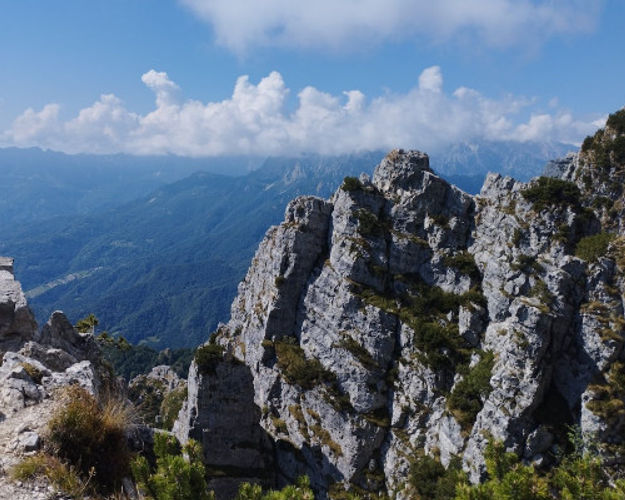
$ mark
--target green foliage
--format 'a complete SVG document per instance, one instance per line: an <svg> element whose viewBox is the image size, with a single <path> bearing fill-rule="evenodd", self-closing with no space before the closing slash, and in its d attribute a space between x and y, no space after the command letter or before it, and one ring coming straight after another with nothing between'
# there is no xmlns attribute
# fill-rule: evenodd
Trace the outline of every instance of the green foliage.
<svg viewBox="0 0 625 500"><path fill-rule="evenodd" d="M161 404L160 411L162 429L171 430L181 408L187 397L187 390L186 386L181 388L175 389L166 394Z"/></svg>
<svg viewBox="0 0 625 500"><path fill-rule="evenodd" d="M381 236L384 232L384 228L378 217L368 210L360 207L355 213L358 220L358 230L361 235L365 237L370 236Z"/></svg>
<svg viewBox="0 0 625 500"><path fill-rule="evenodd" d="M480 272L477 266L473 255L465 250L451 256L444 256L444 266L455 268L463 274L465 274L476 280L480 278Z"/></svg>
<svg viewBox="0 0 625 500"><path fill-rule="evenodd" d="M208 491L205 476L205 468L202 461L202 452L200 444L190 439L182 449L174 436L163 433L156 433L154 437L154 450L156 457L156 465L153 469L143 455L134 459L131 465L133 476L142 493L147 500L214 500L214 494Z"/></svg>
<svg viewBox="0 0 625 500"><path fill-rule="evenodd" d="M76 386L71 386L66 391L64 403L54 414L48 425L46 444L49 453L65 461L84 477L93 476L102 491L110 492L119 487L122 479L128 472L130 453L127 446L126 430L132 423L132 411L121 401L109 400L101 404L85 390Z"/></svg>
<svg viewBox="0 0 625 500"><path fill-rule="evenodd" d="M592 149L594 145L594 137L592 136L587 136L584 140L582 144L581 149L582 152L586 152Z"/></svg>
<svg viewBox="0 0 625 500"><path fill-rule="evenodd" d="M533 204L534 209L538 212L548 207L555 206L563 207L570 206L575 208L579 207L581 194L578 187L574 183L555 178L545 177L540 177L537 181L521 192L524 198Z"/></svg>
<svg viewBox="0 0 625 500"><path fill-rule="evenodd" d="M263 492L261 485L253 485L249 483L244 483L240 486L235 500L314 500L314 494L310 486L310 482L307 476L302 476L296 480L296 485L290 485L278 491L274 490Z"/></svg>
<svg viewBox="0 0 625 500"><path fill-rule="evenodd" d="M510 265L511 269L517 271L521 271L527 274L534 273L539 273L543 271L542 265L536 261L536 257L534 256L524 254L520 254L518 257L516 262L514 262Z"/></svg>
<svg viewBox="0 0 625 500"><path fill-rule="evenodd" d="M286 379L289 383L298 385L305 390L309 390L319 384L325 383L330 384L334 383L336 378L332 373L325 369L318 360L313 358L307 359L303 350L292 337L287 337L277 340L274 344L278 366Z"/></svg>
<svg viewBox="0 0 625 500"><path fill-rule="evenodd" d="M97 338L104 358L111 363L116 374L130 380L140 374L148 373L153 367L164 364L170 366L181 378L187 378L188 369L194 354L194 349L165 349L159 352L144 344L136 345L129 344L123 337L113 337L103 332Z"/></svg>
<svg viewBox="0 0 625 500"><path fill-rule="evenodd" d="M415 344L423 354L422 362L435 369L449 369L468 363L471 348L458 333L458 326L456 322L447 320L448 313L457 313L460 306L470 307L474 304L485 305L485 299L481 291L475 288L461 295L445 292L439 287L426 285L417 277L405 275L401 279L407 287L406 291L400 294L394 293L383 295L371 288L359 287L355 291L364 301L389 313L396 315L415 332Z"/></svg>
<svg viewBox="0 0 625 500"><path fill-rule="evenodd" d="M577 244L575 251L576 256L588 262L596 262L601 257L606 256L610 243L615 239L615 234L603 232L582 238Z"/></svg>
<svg viewBox="0 0 625 500"><path fill-rule="evenodd" d="M140 376L129 386L128 395L129 399L134 403L138 415L144 423L153 427L158 427L161 406L163 401L165 390L165 386L162 381L144 376Z"/></svg>
<svg viewBox="0 0 625 500"><path fill-rule="evenodd" d="M372 370L379 368L378 364L364 346L363 346L356 340L346 333L342 335L341 340L335 344L335 347L344 349L351 353L360 363L364 367Z"/></svg>
<svg viewBox="0 0 625 500"><path fill-rule="evenodd" d="M457 383L446 401L449 409L464 430L467 431L472 427L479 412L482 408L484 402L492 390L490 382L494 360L494 354L490 351L481 352L481 359L474 367L470 369L463 379Z"/></svg>
<svg viewBox="0 0 625 500"><path fill-rule="evenodd" d="M214 374L218 362L223 359L223 347L215 343L208 343L196 349L194 359L200 373L208 374L206 373Z"/></svg>
<svg viewBox="0 0 625 500"><path fill-rule="evenodd" d="M363 190L363 186L359 179L356 177L347 176L349 177L345 177L341 186L341 189L348 192Z"/></svg>
<svg viewBox="0 0 625 500"><path fill-rule="evenodd" d="M588 386L589 391L593 394L593 398L586 403L586 407L604 420L611 426L617 426L625 417L625 363L618 361L614 361L605 375L602 380Z"/></svg>
<svg viewBox="0 0 625 500"><path fill-rule="evenodd" d="M462 470L462 464L459 457L453 457L447 469L444 468L440 461L422 453L418 453L416 457L411 460L408 481L411 493L416 493L415 498L426 500L452 500L455 496L456 484L466 481L466 475Z"/></svg>
<svg viewBox="0 0 625 500"><path fill-rule="evenodd" d="M610 115L607 120L606 125L614 130L618 134L625 134L625 110L622 109Z"/></svg>
<svg viewBox="0 0 625 500"><path fill-rule="evenodd" d="M81 498L91 490L89 482L91 476L84 480L82 479L74 467L68 465L56 457L43 453L38 453L34 455L26 457L14 466L10 471L11 478L16 481L26 481L35 480L39 478L46 478L52 485L63 493L73 498Z"/></svg>
<svg viewBox="0 0 625 500"><path fill-rule="evenodd" d="M490 441L487 446L485 456L488 479L479 485L470 485L465 481L459 482L456 487L456 500L542 500L551 499L574 500L617 500L625 497L625 481L617 480L612 485L599 457L589 449L575 431L568 434L574 451L560 458L560 463L548 473L540 474L531 466L523 465L515 453L506 452L505 447L501 442Z"/></svg>
<svg viewBox="0 0 625 500"><path fill-rule="evenodd" d="M95 333L95 327L100 323L96 316L91 312L87 317L81 319L76 323L75 327L79 332L84 333Z"/></svg>

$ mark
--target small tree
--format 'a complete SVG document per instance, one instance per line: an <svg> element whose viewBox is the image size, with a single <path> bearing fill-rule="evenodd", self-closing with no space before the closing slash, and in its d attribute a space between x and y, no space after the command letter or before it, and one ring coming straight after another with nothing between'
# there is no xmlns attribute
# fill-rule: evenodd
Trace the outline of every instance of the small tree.
<svg viewBox="0 0 625 500"><path fill-rule="evenodd" d="M86 317L81 319L76 323L75 328L81 333L88 333L95 334L95 329L99 322L96 316L92 312Z"/></svg>

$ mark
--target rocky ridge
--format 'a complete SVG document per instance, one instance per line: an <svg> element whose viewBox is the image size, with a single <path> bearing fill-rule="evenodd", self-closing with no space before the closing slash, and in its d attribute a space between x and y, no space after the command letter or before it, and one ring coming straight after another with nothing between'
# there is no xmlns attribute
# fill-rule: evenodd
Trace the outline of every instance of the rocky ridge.
<svg viewBox="0 0 625 500"><path fill-rule="evenodd" d="M197 354L189 375L189 397L173 430L182 441L191 437L204 443L205 461L218 493L249 479L269 484L289 482L306 473L321 498L336 496L346 489L363 492L388 492L399 498L412 498L406 479L421 454L434 456L445 466L458 457L474 483L484 477L484 450L489 439L498 440L536 467L550 467L566 439L567 425L576 425L597 439L607 459L617 466L622 455L625 396L617 382L623 375L624 316L623 160L619 155L621 116L581 151L562 160L547 176L526 184L491 173L478 196L470 196L433 174L423 152L394 150L380 163L372 177L348 178L330 200L301 196L288 205L283 223L267 231L232 306L230 319Z"/></svg>
<svg viewBox="0 0 625 500"><path fill-rule="evenodd" d="M54 312L47 323L40 330L28 306L20 285L13 277L13 259L0 257L0 355L2 355L0 367L0 498L25 499L29 500L58 498L62 496L53 487L43 480L27 484L9 481L7 475L11 468L24 457L37 452L41 446L47 423L57 407L64 403L60 388L72 385L79 385L96 397L104 392L119 390L116 379L100 358L98 346L92 335L78 333L61 311Z"/></svg>

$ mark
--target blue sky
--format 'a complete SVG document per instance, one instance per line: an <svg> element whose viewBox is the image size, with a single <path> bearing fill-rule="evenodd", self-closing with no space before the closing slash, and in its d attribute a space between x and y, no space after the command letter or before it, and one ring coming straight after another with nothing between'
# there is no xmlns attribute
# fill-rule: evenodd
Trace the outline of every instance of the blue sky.
<svg viewBox="0 0 625 500"><path fill-rule="evenodd" d="M198 156L241 152L267 154L308 150L332 153L379 147L439 147L447 142L490 139L579 141L599 125L608 113L625 106L625 29L625 2L618 0L438 0L320 0L307 4L286 0L0 0L0 145L35 146L73 152L173 153ZM240 80L237 93L232 92L240 76L249 74L249 81Z"/></svg>

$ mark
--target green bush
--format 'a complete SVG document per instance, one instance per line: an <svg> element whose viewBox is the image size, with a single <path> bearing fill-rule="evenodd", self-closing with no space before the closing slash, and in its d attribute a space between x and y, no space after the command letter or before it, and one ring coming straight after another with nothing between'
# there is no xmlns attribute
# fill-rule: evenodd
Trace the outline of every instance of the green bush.
<svg viewBox="0 0 625 500"><path fill-rule="evenodd" d="M483 402L488 396L492 390L490 382L494 360L493 352L487 351L481 354L481 359L467 374L461 381L457 383L448 398L447 403L448 407L458 422L465 431L470 430L474 423L477 415L483 406Z"/></svg>
<svg viewBox="0 0 625 500"><path fill-rule="evenodd" d="M576 256L588 262L594 262L606 255L610 244L615 238L615 234L602 232L591 236L584 237L577 243L575 251Z"/></svg>
<svg viewBox="0 0 625 500"><path fill-rule="evenodd" d="M621 110L609 115L606 125L614 130L618 134L625 134L625 110L621 108Z"/></svg>
<svg viewBox="0 0 625 500"><path fill-rule="evenodd" d="M533 204L535 210L539 212L545 208L552 206L566 206L579 207L581 194L578 187L574 183L555 178L545 177L539 177L537 181L521 192L524 198Z"/></svg>
<svg viewBox="0 0 625 500"><path fill-rule="evenodd" d="M101 404L85 390L76 386L71 386L66 391L63 404L53 415L48 424L48 432L46 438L46 448L49 453L64 460L84 477L88 477L94 473L94 478L102 491L109 492L119 488L122 479L129 471L130 452L127 446L126 433L127 428L132 425L134 416L132 410L123 401L109 400Z"/></svg>
<svg viewBox="0 0 625 500"><path fill-rule="evenodd" d="M187 390L186 386L181 388L175 389L166 394L162 402L160 407L161 425L163 429L171 430L181 408L187 397Z"/></svg>
<svg viewBox="0 0 625 500"><path fill-rule="evenodd" d="M358 220L358 232L363 236L381 236L384 232L384 228L377 216L367 209L361 208L356 211L356 216Z"/></svg>
<svg viewBox="0 0 625 500"><path fill-rule="evenodd" d="M157 433L154 437L154 450L156 457L156 464L153 469L144 456L140 456L134 459L131 465L133 477L146 500L214 500L214 494L208 491L205 476L205 468L202 461L202 452L200 444L191 440L181 448L175 437L164 433Z"/></svg>
<svg viewBox="0 0 625 500"><path fill-rule="evenodd" d="M205 374L214 374L218 362L222 360L224 350L221 345L213 343L208 343L196 349L194 359L200 373Z"/></svg>
<svg viewBox="0 0 625 500"><path fill-rule="evenodd" d="M479 279L480 275L480 272L477 266L473 255L465 250L451 256L444 256L444 262L445 266L455 268L460 272L469 276L474 279Z"/></svg>
<svg viewBox="0 0 625 500"><path fill-rule="evenodd" d="M303 350L291 336L278 340L274 344L278 366L289 383L298 385L305 390L309 390L321 383L333 384L336 378L332 373L325 369L318 360L313 358L307 359Z"/></svg>
<svg viewBox="0 0 625 500"><path fill-rule="evenodd" d="M11 478L16 481L29 481L41 478L46 478L52 485L63 493L73 498L80 498L90 492L89 483L89 479L83 480L73 467L69 466L58 458L44 453L39 453L25 458L14 466L10 471Z"/></svg>
<svg viewBox="0 0 625 500"><path fill-rule="evenodd" d="M357 177L351 177L349 176L344 178L343 185L342 183L341 189L348 192L361 190L363 189L363 185Z"/></svg>
<svg viewBox="0 0 625 500"><path fill-rule="evenodd" d="M423 499L450 500L455 497L456 484L466 480L466 475L462 470L462 464L459 457L453 457L446 470L438 460L422 453L418 452L415 458L410 461L410 466L408 478L408 483L411 493L416 493L416 498Z"/></svg>
<svg viewBox="0 0 625 500"><path fill-rule="evenodd" d="M295 485L289 485L279 491L274 490L263 492L261 485L253 485L249 483L244 483L240 486L235 500L314 500L314 494L310 487L310 482L307 476L303 476L298 478Z"/></svg>

